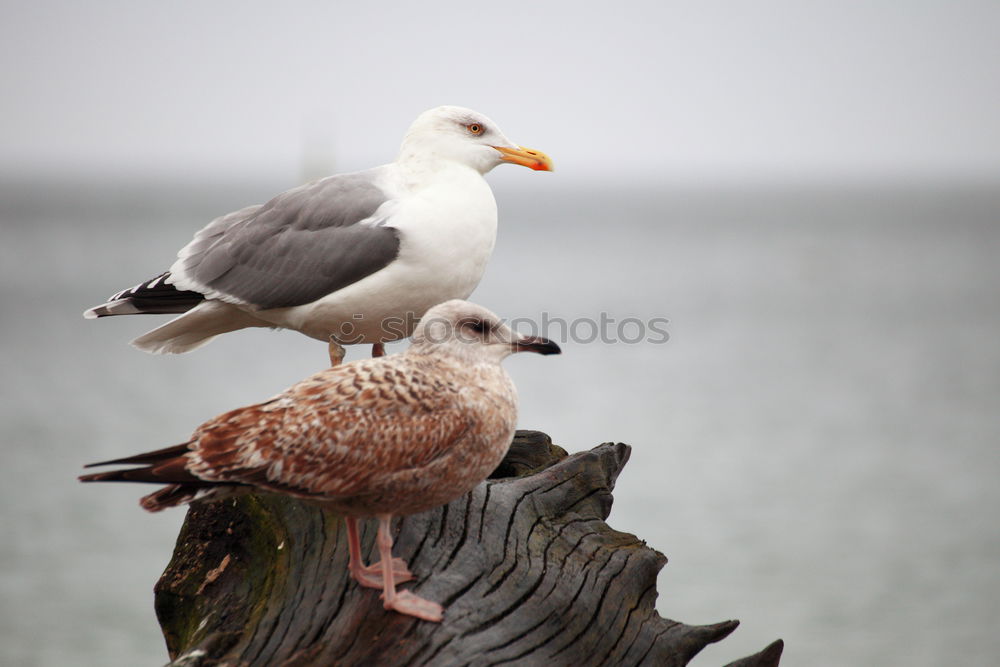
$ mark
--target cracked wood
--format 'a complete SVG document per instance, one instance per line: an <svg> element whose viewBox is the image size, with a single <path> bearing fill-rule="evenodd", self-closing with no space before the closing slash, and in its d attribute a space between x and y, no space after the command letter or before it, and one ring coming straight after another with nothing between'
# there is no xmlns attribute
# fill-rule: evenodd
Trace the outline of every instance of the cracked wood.
<svg viewBox="0 0 1000 667"><path fill-rule="evenodd" d="M445 605L444 623L432 624L383 610L377 591L360 588L347 574L346 526L340 517L287 497L259 495L191 506L171 561L156 587L156 609L174 665L370 665L685 665L707 645L722 639L737 627L737 620L695 627L660 617L655 611L656 575L667 559L633 535L615 531L604 522L611 509L613 484L629 457L629 446L609 443L569 456L540 432L519 431L506 458L489 479L450 504L396 521L395 555L406 559L417 578L412 591ZM731 664L743 667L778 665L782 648L780 639L759 653ZM361 522L361 538L366 559L375 556L375 523Z"/></svg>

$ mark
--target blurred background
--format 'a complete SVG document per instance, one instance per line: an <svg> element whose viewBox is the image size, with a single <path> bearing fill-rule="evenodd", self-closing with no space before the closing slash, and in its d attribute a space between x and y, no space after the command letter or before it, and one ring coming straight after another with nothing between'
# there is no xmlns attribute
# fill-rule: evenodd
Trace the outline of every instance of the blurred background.
<svg viewBox="0 0 1000 667"><path fill-rule="evenodd" d="M1000 454L1000 219L1000 4L989 1L538 2L466 3L41 2L0 2L0 258L3 478L0 488L0 665L160 665L168 660L153 612L152 587L168 560L184 511L147 515L136 505L143 487L78 485L81 464L184 441L196 425L222 411L266 398L324 365L325 346L293 332L248 331L231 334L188 356L154 357L133 350L126 341L166 320L156 316L83 321L82 310L169 267L176 251L208 220L319 176L390 162L409 123L424 109L447 103L471 107L490 115L512 140L550 153L557 165L552 175L504 166L489 175L500 209L501 227L495 256L474 299L509 318L667 318L666 344L565 341L561 358L512 358L507 365L522 397L521 427L543 430L572 452L612 440L632 444L632 460L619 479L610 525L640 536L671 559L659 576L659 613L691 624L741 618L739 630L695 659L693 665L722 665L783 637L787 665L992 665L1000 651Z"/></svg>

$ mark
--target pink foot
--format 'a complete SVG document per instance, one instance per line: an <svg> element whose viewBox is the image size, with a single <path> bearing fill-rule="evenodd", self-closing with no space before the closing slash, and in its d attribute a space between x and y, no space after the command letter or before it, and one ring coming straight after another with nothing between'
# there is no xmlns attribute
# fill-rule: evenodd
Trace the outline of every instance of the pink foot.
<svg viewBox="0 0 1000 667"><path fill-rule="evenodd" d="M443 618L443 607L436 603L418 596L409 591L397 591L392 601L384 601L384 608L432 622L441 622Z"/></svg>
<svg viewBox="0 0 1000 667"><path fill-rule="evenodd" d="M341 364L345 356L345 348L337 342L332 334L329 339L328 347L329 357L332 366L337 366Z"/></svg>
<svg viewBox="0 0 1000 667"><path fill-rule="evenodd" d="M356 580L361 586L379 589L383 589L384 583L381 561L373 564L352 569L352 574ZM391 562L393 578L393 584L399 584L413 580L415 578L408 569L407 564L401 558L392 558Z"/></svg>

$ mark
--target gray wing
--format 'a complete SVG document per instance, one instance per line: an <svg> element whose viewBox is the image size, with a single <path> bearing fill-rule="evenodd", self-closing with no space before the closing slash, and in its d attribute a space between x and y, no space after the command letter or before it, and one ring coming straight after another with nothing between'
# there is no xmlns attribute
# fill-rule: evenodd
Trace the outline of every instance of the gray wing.
<svg viewBox="0 0 1000 667"><path fill-rule="evenodd" d="M181 253L171 272L179 286L238 301L263 309L295 306L309 303L349 285L387 266L398 256L399 240L396 229L369 220L389 197L372 181L376 171L369 171L332 176L283 193L262 206L246 208L218 219L201 231Z"/></svg>

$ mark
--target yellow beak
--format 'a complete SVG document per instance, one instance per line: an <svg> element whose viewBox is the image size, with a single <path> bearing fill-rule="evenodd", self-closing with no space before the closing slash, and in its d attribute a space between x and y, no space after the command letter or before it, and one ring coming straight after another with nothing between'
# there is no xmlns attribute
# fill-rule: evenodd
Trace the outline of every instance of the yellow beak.
<svg viewBox="0 0 1000 667"><path fill-rule="evenodd" d="M553 163L550 157L543 152L520 146L515 148L493 146L493 148L502 154L502 161L527 167L533 170L550 171L554 170Z"/></svg>

